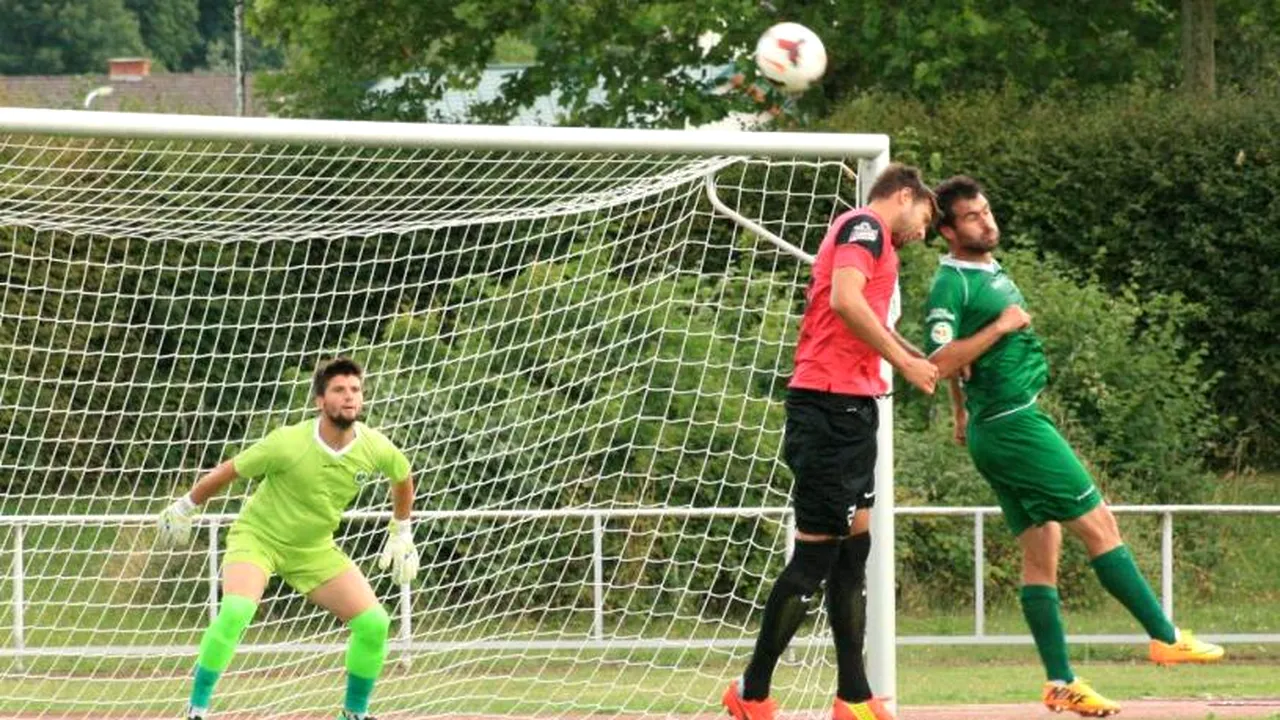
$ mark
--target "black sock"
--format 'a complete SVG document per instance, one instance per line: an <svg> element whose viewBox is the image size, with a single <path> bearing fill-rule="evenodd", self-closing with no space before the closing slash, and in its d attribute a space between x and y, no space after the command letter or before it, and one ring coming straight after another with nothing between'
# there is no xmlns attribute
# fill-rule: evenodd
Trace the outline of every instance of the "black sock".
<svg viewBox="0 0 1280 720"><path fill-rule="evenodd" d="M864 702L872 697L864 666L863 652L866 623L865 570L871 546L870 533L862 533L842 540L839 544L839 554L827 582L826 601L837 657L838 679L837 697L851 703Z"/></svg>
<svg viewBox="0 0 1280 720"><path fill-rule="evenodd" d="M750 662L743 677L742 698L749 700L762 700L768 697L773 673L779 658L807 615L810 599L817 593L837 558L839 547L835 542L809 542L797 540L792 558L776 580L766 603L760 630Z"/></svg>

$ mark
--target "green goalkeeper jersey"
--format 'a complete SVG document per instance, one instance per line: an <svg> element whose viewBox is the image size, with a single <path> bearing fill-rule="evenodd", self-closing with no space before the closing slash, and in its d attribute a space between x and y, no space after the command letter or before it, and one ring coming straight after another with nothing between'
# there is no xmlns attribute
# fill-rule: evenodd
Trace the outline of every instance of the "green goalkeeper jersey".
<svg viewBox="0 0 1280 720"><path fill-rule="evenodd" d="M286 546L312 546L330 541L343 513L361 487L382 477L395 484L409 477L409 461L383 434L361 423L355 423L355 438L342 450L333 450L320 438L318 418L279 428L233 458L233 464L238 477L261 478L261 483L245 505L236 522L258 535Z"/></svg>
<svg viewBox="0 0 1280 720"><path fill-rule="evenodd" d="M949 256L943 258L933 280L928 300L925 324L927 354L931 354L953 340L971 336L998 318L1005 308L1014 303L1025 308L1023 295L997 262L987 264L963 261ZM1047 382L1048 366L1041 342L1031 328L1006 334L972 364L970 377L964 384L966 407L972 421L991 420L1030 406Z"/></svg>

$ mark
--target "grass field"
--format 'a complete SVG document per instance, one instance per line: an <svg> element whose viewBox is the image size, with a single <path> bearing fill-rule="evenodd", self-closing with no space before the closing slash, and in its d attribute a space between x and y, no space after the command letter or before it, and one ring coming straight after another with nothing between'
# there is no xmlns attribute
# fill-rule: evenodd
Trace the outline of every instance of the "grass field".
<svg viewBox="0 0 1280 720"><path fill-rule="evenodd" d="M740 672L742 659L726 659L723 655L675 658L658 655L641 662L638 657L582 657L572 662L545 657L518 663L475 663L442 670L431 667L431 658L422 659L408 676L396 664L378 690L379 710L412 709L419 714L630 713L694 713L712 711L725 682ZM1032 650L989 649L979 652L904 647L899 660L899 701L906 705L1033 702L1042 679L1038 666L1026 657ZM1159 668L1140 662L1084 658L1088 651L1078 648L1078 671L1119 701L1146 698L1274 698L1280 695L1280 668L1265 651L1250 659L1212 667ZM127 708L135 712L166 712L181 704L188 687L185 675L145 678L0 681L0 713L39 709L54 712ZM229 675L218 693L218 707L223 710L322 709L335 707L341 700L342 675L335 670L319 672L315 658L301 660L302 679L281 674ZM823 707L834 677L830 667L803 675L804 686L799 686L798 664L786 663L776 675L778 700L787 708Z"/></svg>
<svg viewBox="0 0 1280 720"><path fill-rule="evenodd" d="M713 713L725 682L742 671L747 650L731 651L509 651L503 654L453 651L418 655L409 674L394 659L377 695L379 711L410 710L422 715L477 714ZM186 699L190 657L100 662L90 658L29 661L21 670L12 659L0 659L0 715L89 711L111 714L170 713ZM1205 523L1225 550L1207 575L1179 570L1175 610L1179 624L1203 632L1280 632L1280 554L1271 549L1280 531L1280 517L1232 517ZM1077 646L1072 649L1076 671L1118 701L1146 698L1280 698L1280 646L1230 646L1230 662L1219 666L1161 669L1145 663L1141 646ZM898 698L904 706L1035 701L1042 677L1033 647L924 647L899 647ZM26 617L29 646L114 642L194 644L205 608L198 604L182 612L106 617L121 599L104 582L85 589L84 595L31 606ZM319 655L242 656L219 689L218 708L266 714L303 709L325 713L341 702L341 652ZM834 678L829 648L794 649L777 674L776 695L785 708L820 709L827 703ZM1138 633L1136 625L1115 602L1101 595L1070 602L1065 617L1069 633ZM973 630L973 607L958 603L944 611L907 611L898 617L899 634L967 634ZM1280 474L1235 478L1224 484L1215 503L1264 503L1280 501ZM676 622L660 627L638 613L623 631L669 637L750 635L753 625L744 630ZM992 591L986 621L988 634L1025 633L1020 611L1010 599ZM248 641L289 642L294 625L279 622L255 629ZM488 618L482 623L485 633L517 634L534 629L518 618ZM76 577L93 553L61 554L57 575ZM115 632L76 635L57 631L69 616L81 627L113 628ZM556 629L585 633L590 614L575 615ZM0 629L9 621L8 583L0 582ZM341 642L341 629L311 622L309 633L324 631L326 641ZM1121 522L1134 527L1144 520L1126 519ZM266 666L274 672L242 672ZM49 589L28 587L29 594Z"/></svg>
<svg viewBox="0 0 1280 720"><path fill-rule="evenodd" d="M423 714L566 712L693 713L710 710L727 680L738 675L746 661L746 651L527 651L499 656L489 653L454 651L416 656L407 671L393 654L378 693L380 709L410 708ZM1280 698L1280 645L1231 646L1231 661L1217 666L1161 668L1146 663L1140 646L1075 646L1072 650L1076 671L1115 699L1166 698ZM98 675L82 661L73 674L31 666L20 680L9 667L0 680L0 713L37 709L59 712L125 707L138 712L165 712L186 697L189 659L177 658L165 661L141 660ZM1034 699L1043 678L1032 647L914 647L899 647L899 701L908 705L1026 702ZM244 658L237 668L273 666L273 671L232 672L219 690L219 707L227 710L322 709L341 701L341 653ZM777 697L787 708L819 707L826 702L835 678L828 648L796 648L784 660L776 677Z"/></svg>

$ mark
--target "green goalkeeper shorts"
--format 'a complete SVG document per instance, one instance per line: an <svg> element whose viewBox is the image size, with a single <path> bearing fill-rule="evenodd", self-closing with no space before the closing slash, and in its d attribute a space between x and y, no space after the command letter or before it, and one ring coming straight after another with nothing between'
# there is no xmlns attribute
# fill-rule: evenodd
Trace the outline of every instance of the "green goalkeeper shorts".
<svg viewBox="0 0 1280 720"><path fill-rule="evenodd" d="M1008 527L1016 537L1029 528L1051 521L1069 521L1079 518L1102 503L1101 494L1089 474L1049 417L1035 405L1024 410L987 422L971 422L967 429L967 444L976 468L994 490Z"/></svg>
<svg viewBox="0 0 1280 720"><path fill-rule="evenodd" d="M237 522L232 525L227 537L227 547L222 566L245 561L262 569L268 577L278 574L287 583L298 592L305 595L355 565L330 537L327 543L302 547L277 544Z"/></svg>

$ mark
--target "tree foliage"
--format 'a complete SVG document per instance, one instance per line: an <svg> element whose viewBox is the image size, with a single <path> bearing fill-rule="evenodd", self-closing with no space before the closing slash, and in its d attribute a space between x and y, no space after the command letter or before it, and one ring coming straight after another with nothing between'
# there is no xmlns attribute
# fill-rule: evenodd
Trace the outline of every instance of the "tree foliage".
<svg viewBox="0 0 1280 720"><path fill-rule="evenodd" d="M125 5L137 17L143 41L153 60L165 69L174 70L187 69L185 60L202 41L198 26L199 8L196 0L125 0Z"/></svg>
<svg viewBox="0 0 1280 720"><path fill-rule="evenodd" d="M1280 238L1273 229L1280 220L1280 165L1274 156L1274 129L1280 121L1280 100L1274 90L1246 94L1225 90L1213 104L1177 93L1130 88L1071 99L1034 99L1015 92L969 94L932 109L898 96L867 97L846 105L828 119L829 130L888 132L894 139L894 157L925 166L936 179L963 171L986 183L1002 226L1012 242L1059 255L1079 277L1095 276L1114 294L1134 292L1143 300L1157 293L1180 296L1202 310L1184 324L1189 338L1212 349L1201 378L1218 377L1214 391L1215 406L1230 428L1218 436L1216 452L1229 462L1274 464L1280 453L1274 429L1280 421L1280 384L1273 369L1280 363L1280 348L1272 341L1280 318L1280 286L1270 280L1280 268Z"/></svg>
<svg viewBox="0 0 1280 720"><path fill-rule="evenodd" d="M109 57L142 54L144 48L137 19L126 7L123 0L0 0L0 74L57 74L103 72Z"/></svg>
<svg viewBox="0 0 1280 720"><path fill-rule="evenodd" d="M825 39L831 64L823 84L801 102L817 112L864 90L888 90L932 102L958 91L995 89L1011 84L1040 94L1141 81L1154 86L1167 86L1179 77L1179 0L1093 0L1081 3L969 0L955 4L911 0L890 4L868 0L808 2L740 0L634 3L612 0L557 3L505 0L452 3L360 0L338 4L308 0L262 0L254 5L254 27L265 40L284 48L290 63L276 85L289 113L308 116L422 118L422 102L439 96L446 88L473 84L503 38L520 37L535 48L537 63L507 80L502 99L476 111L478 119L501 122L538 97L555 92L569 124L679 126L713 119L745 101L711 97L707 90L727 68L754 73L750 56L759 33L775 21L794 20L812 27ZM1230 80L1244 82L1275 72L1277 3L1220 2L1218 27L1226 49L1221 67ZM394 92L370 97L370 83L390 76L407 78ZM709 50L698 41L711 32L720 38ZM606 101L592 100L593 90L605 93Z"/></svg>
<svg viewBox="0 0 1280 720"><path fill-rule="evenodd" d="M122 56L146 56L155 61L154 70L183 71L206 69L229 71L232 65L231 51L234 41L233 0L0 0L0 75L103 73L108 58ZM263 48L261 41L246 33L244 38L247 65L252 71L280 67L280 52Z"/></svg>

